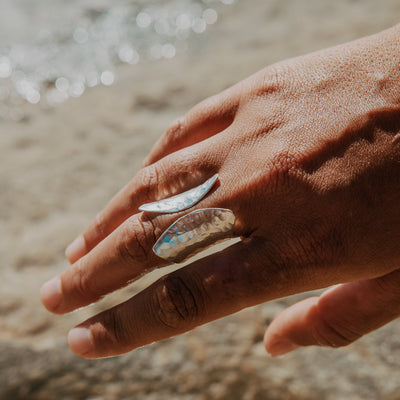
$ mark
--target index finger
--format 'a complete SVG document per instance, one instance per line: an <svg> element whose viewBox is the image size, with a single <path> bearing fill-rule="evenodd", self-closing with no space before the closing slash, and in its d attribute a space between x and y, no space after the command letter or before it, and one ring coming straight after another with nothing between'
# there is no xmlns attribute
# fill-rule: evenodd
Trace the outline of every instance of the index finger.
<svg viewBox="0 0 400 400"><path fill-rule="evenodd" d="M199 103L190 110L182 117L174 121L155 144L144 161L143 166L149 165L176 151L202 141L226 129L233 122L238 106L240 97L237 87L232 87Z"/></svg>

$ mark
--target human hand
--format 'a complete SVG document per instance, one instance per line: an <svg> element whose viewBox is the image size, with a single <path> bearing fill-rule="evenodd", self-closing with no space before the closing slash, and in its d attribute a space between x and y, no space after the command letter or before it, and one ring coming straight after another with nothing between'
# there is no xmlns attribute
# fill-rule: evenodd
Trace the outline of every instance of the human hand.
<svg viewBox="0 0 400 400"><path fill-rule="evenodd" d="M181 192L199 184L215 173L219 174L218 185L194 208L221 207L232 209L236 216L235 234L243 240L218 253L194 262L165 276L128 301L94 316L69 333L71 350L84 357L93 358L120 354L140 346L185 332L199 325L271 299L341 283L320 297L306 300L284 311L269 327L265 336L266 349L275 356L305 345L343 346L399 316L400 312L400 206L400 186L399 27L376 36L277 64L263 70L224 92L201 103L170 127L155 146L138 173L111 201L67 251L72 267L42 287L41 300L49 311L62 314L94 302L106 294L124 286L147 271L168 264L152 252L152 246L163 231L184 212L176 215L152 215L136 211L139 205Z"/></svg>

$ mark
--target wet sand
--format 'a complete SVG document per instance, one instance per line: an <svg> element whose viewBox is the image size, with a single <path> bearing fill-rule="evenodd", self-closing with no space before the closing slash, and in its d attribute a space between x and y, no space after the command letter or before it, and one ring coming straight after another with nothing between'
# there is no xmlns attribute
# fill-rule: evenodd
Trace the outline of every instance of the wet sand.
<svg viewBox="0 0 400 400"><path fill-rule="evenodd" d="M400 4L397 0L387 1L249 0L243 0L221 13L219 22L214 26L184 54L178 54L174 59L119 68L117 81L112 87L97 87L55 109L43 110L36 106L24 106L25 117L19 122L0 121L0 256L1 268L0 295L0 399L243 399L400 399L400 344L398 336L400 321L395 322L344 349L302 349L281 359L271 359L263 350L262 337L266 324L280 311L306 294L265 304L197 329L189 334L143 348L121 357L97 361L82 360L67 350L66 337L69 328L96 312L129 297L167 270L153 274L95 305L66 316L52 316L44 310L38 299L39 288L44 281L65 269L64 248L86 226L117 190L135 174L148 151L170 122L198 102L274 62L374 33L398 23Z"/></svg>

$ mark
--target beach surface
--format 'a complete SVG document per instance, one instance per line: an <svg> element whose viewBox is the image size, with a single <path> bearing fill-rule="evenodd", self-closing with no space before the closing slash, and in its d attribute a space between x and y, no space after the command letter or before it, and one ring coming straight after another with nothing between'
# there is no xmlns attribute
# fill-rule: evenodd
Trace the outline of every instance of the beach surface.
<svg viewBox="0 0 400 400"><path fill-rule="evenodd" d="M54 109L42 109L36 105L22 105L23 118L19 121L0 121L0 363L0 400L94 399L98 400L147 399L228 399L232 400L279 399L367 399L400 400L400 321L396 321L343 349L305 348L278 359L272 359L263 350L262 337L267 325L282 309L311 294L303 294L261 305L199 328L185 335L146 347L116 358L101 360L83 360L73 354L66 345L66 335L69 329L89 316L129 298L170 269L155 272L99 303L65 316L53 316L44 309L39 300L39 290L42 283L67 268L63 250L88 224L116 192L134 176L152 145L174 119L183 114L199 101L228 87L264 67L275 62L378 32L399 22L400 4L398 0L373 1L269 0L242 0L221 10L218 23L190 43L190 48L172 59L118 67L115 85L90 89L77 99L71 99Z"/></svg>

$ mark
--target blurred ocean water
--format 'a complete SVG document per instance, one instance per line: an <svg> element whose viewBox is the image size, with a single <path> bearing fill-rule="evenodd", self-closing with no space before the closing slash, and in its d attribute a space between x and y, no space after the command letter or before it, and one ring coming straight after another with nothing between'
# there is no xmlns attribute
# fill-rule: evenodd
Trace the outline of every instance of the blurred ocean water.
<svg viewBox="0 0 400 400"><path fill-rule="evenodd" d="M20 107L24 102L50 107L56 106L71 97L79 97L89 88L99 84L110 85L114 82L116 65L120 63L137 64L142 60L171 58L188 47L190 38L205 32L208 26L217 22L219 9L238 0L68 0L1 0L0 25L0 119L21 119Z"/></svg>

